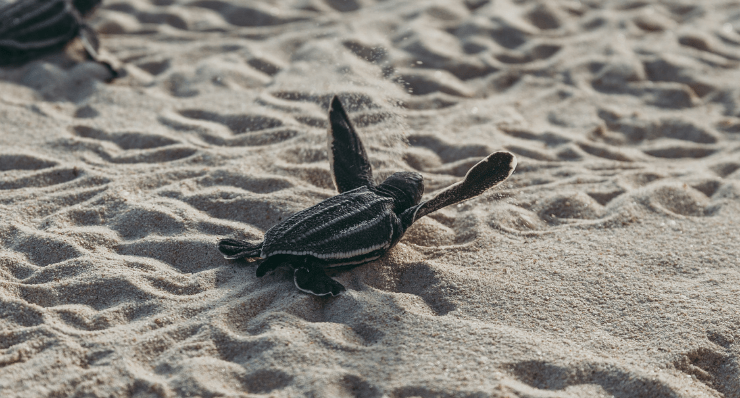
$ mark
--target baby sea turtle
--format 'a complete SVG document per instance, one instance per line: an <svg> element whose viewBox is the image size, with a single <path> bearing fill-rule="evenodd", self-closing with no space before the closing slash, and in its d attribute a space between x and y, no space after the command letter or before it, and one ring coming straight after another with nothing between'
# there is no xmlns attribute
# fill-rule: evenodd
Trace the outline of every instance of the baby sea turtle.
<svg viewBox="0 0 740 398"><path fill-rule="evenodd" d="M254 243L233 239L220 239L219 249L226 259L264 257L256 271L258 278L286 263L294 269L294 282L299 290L319 296L337 295L346 288L328 276L324 270L359 265L379 258L397 243L414 221L434 211L476 196L506 180L516 168L516 157L508 152L494 152L470 169L462 182L455 183L431 199L420 203L424 190L423 177L417 172L396 172L379 185L373 183L372 170L365 149L339 99L335 96L331 102L329 113L330 125L328 136L329 158L334 182L339 194L295 214L266 231L263 243Z"/></svg>
<svg viewBox="0 0 740 398"><path fill-rule="evenodd" d="M102 0L20 0L10 3L6 3L0 0L0 66L19 64L50 52L64 48L74 38L79 37L84 48L89 57L107 67L113 75L112 77L117 77L121 72L118 68L117 61L109 57L104 59L99 50L99 42L95 31L85 23L84 17L90 13L100 4Z"/></svg>

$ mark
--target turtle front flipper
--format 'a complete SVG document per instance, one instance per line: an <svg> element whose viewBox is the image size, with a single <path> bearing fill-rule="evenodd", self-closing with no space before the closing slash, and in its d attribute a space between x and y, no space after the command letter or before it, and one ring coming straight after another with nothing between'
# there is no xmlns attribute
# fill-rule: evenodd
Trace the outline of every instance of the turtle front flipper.
<svg viewBox="0 0 740 398"><path fill-rule="evenodd" d="M92 28L85 24L80 25L79 38L89 58L107 68L111 74L111 78L123 77L125 73L119 61L106 52L107 56L102 53L100 49L99 40L96 33Z"/></svg>
<svg viewBox="0 0 740 398"><path fill-rule="evenodd" d="M292 265L296 268L294 272L294 282L297 288L302 291L308 293L318 296L328 296L326 295L336 296L346 290L343 285L326 275L321 263L311 257L306 257L302 265Z"/></svg>
<svg viewBox="0 0 740 398"><path fill-rule="evenodd" d="M330 126L328 132L328 154L334 183L339 193L345 192L363 186L373 186L372 169L364 147L338 97L334 96L331 102L329 113Z"/></svg>
<svg viewBox="0 0 740 398"><path fill-rule="evenodd" d="M253 244L246 241L227 238L219 241L218 246L219 251L223 254L224 258L232 260L250 257L260 257L263 241L258 244Z"/></svg>
<svg viewBox="0 0 740 398"><path fill-rule="evenodd" d="M402 213L401 217L404 227L408 227L415 221L428 214L445 207L477 196L506 180L513 172L517 164L515 156L508 152L494 152L472 167L466 175L464 180L452 185L431 199L416 206L411 207Z"/></svg>

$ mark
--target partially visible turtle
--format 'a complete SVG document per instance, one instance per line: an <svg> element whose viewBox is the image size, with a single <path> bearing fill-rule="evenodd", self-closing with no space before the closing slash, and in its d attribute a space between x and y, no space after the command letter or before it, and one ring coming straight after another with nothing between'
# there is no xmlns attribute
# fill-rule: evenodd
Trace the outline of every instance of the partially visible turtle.
<svg viewBox="0 0 740 398"><path fill-rule="evenodd" d="M463 181L452 185L430 200L420 203L424 190L423 177L417 172L396 172L379 185L373 183L372 170L365 149L338 98L333 97L329 112L330 125L328 137L329 157L334 182L339 194L295 214L266 231L263 243L254 243L233 239L220 239L219 249L226 259L238 259L250 257L264 257L255 273L259 278L285 263L294 269L294 284L302 291L319 296L336 295L345 290L344 286L326 275L326 269L359 265L379 258L397 243L414 221L434 211L476 196L506 180L516 168L515 156L508 152L495 152L472 167Z"/></svg>
<svg viewBox="0 0 740 398"><path fill-rule="evenodd" d="M83 17L89 14L100 4L102 0L19 0L6 4L0 0L0 66L19 64L50 52L62 49L74 38L79 37L84 48L89 57L107 67L116 78L120 73L114 59L104 59L99 52L99 43L96 33L85 22Z"/></svg>

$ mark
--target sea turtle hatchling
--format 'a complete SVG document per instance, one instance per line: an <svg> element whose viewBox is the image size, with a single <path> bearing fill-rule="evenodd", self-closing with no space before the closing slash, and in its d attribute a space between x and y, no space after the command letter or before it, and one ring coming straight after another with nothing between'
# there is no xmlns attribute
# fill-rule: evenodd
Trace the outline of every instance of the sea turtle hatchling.
<svg viewBox="0 0 740 398"><path fill-rule="evenodd" d="M329 113L328 152L333 179L339 194L294 214L286 220L270 228L265 234L263 243L252 243L235 239L222 239L217 246L226 259L257 257L263 258L256 271L258 278L286 263L294 269L294 282L299 290L319 296L337 295L346 288L326 274L326 269L343 269L378 259L397 243L414 221L434 211L476 196L506 180L516 168L516 157L508 152L494 152L472 167L461 182L455 183L431 199L420 203L424 190L423 177L417 172L396 172L379 185L373 183L372 170L365 149L336 95L331 102Z"/></svg>
<svg viewBox="0 0 740 398"><path fill-rule="evenodd" d="M116 59L101 54L97 34L83 19L98 7L102 0L19 0L12 2L0 1L0 66L18 65L37 57L63 48L74 38L79 37L85 51L90 58L108 68L114 79L122 74L119 63Z"/></svg>

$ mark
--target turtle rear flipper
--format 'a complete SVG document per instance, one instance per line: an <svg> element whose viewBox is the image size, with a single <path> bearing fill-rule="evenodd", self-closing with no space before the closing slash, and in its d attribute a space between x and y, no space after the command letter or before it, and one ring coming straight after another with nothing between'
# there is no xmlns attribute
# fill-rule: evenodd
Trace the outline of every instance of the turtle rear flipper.
<svg viewBox="0 0 740 398"><path fill-rule="evenodd" d="M246 241L228 238L220 240L218 245L219 251L223 254L224 258L233 260L250 257L259 257L262 247L262 241L258 244L253 244Z"/></svg>
<svg viewBox="0 0 740 398"><path fill-rule="evenodd" d="M342 284L327 276L323 267L318 261L307 256L302 265L298 266L294 265L296 268L294 272L294 282L297 288L302 291L308 293L318 296L328 296L326 295L336 296L347 289Z"/></svg>
<svg viewBox="0 0 740 398"><path fill-rule="evenodd" d="M472 167L466 175L464 180L452 185L431 199L410 208L401 215L402 222L406 228L420 218L428 214L445 207L477 196L507 179L513 172L517 164L515 156L508 152L494 152Z"/></svg>
<svg viewBox="0 0 740 398"><path fill-rule="evenodd" d="M277 254L269 257L260 263L256 270L256 276L261 278L268 273L273 271L280 266L284 264L298 261L299 256L292 255L286 254Z"/></svg>
<svg viewBox="0 0 740 398"><path fill-rule="evenodd" d="M334 96L331 102L329 113L330 126L328 132L328 154L334 182L339 194L362 186L373 186L372 169L364 147L338 97Z"/></svg>

